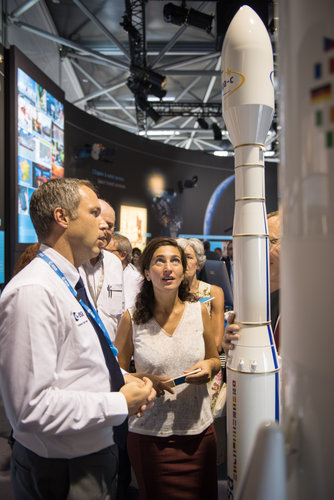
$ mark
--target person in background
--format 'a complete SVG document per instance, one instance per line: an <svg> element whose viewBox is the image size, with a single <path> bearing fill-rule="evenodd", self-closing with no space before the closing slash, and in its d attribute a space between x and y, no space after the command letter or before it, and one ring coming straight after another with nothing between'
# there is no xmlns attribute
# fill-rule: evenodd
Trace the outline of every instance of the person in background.
<svg viewBox="0 0 334 500"><path fill-rule="evenodd" d="M143 415L141 422L131 418L129 422L128 451L139 486L140 500L202 500L206 498L217 500L216 439L206 383L220 370L220 363L211 328L211 322L206 308L189 293L188 282L184 279L187 266L185 254L173 238L156 238L149 242L142 255L141 268L144 282L135 307L124 313L118 330L115 343L119 351L119 363L126 370L133 355L138 375L149 372L155 379L154 384L158 397L150 414ZM198 373L187 376L184 383L173 388L170 379L200 368Z"/></svg>
<svg viewBox="0 0 334 500"><path fill-rule="evenodd" d="M226 263L226 267L230 281L232 290L233 290L234 278L233 254L233 240L230 240L227 245L226 249L227 253L227 256L222 258L222 260Z"/></svg>
<svg viewBox="0 0 334 500"><path fill-rule="evenodd" d="M9 282L0 296L0 387L7 415L13 430L14 441L12 455L12 483L16 500L27 498L59 499L74 498L89 500L93 498L115 498L118 467L118 447L116 442L124 430L123 423L129 415L140 414L151 405L155 394L150 379L139 380L128 374L122 375L115 356L108 343L106 330L93 310L86 305L86 297L78 269L84 262L100 254L103 236L100 204L90 181L57 177L41 185L31 196L30 215L40 243L40 250L37 256Z"/></svg>
<svg viewBox="0 0 334 500"><path fill-rule="evenodd" d="M280 344L279 335L279 328L280 318L279 314L280 310L279 305L280 275L280 215L278 211L267 214L269 239L270 279L270 293L271 315L271 320L274 337L277 349L279 351ZM236 341L240 338L238 333L240 329L238 325L233 323L235 319L235 314L230 312L227 327L226 325L223 341L223 348L227 354L229 350L234 348L233 341Z"/></svg>
<svg viewBox="0 0 334 500"><path fill-rule="evenodd" d="M131 262L132 252L132 247L128 238L122 235L113 233L105 250L114 254L121 262L123 270L123 277L125 310L135 305L136 298L141 286L143 278ZM128 455L125 449L120 451L119 455L120 467L120 471L118 481L117 500L126 500L130 490L129 490L131 482L131 466ZM133 365L131 366L129 371L134 371Z"/></svg>
<svg viewBox="0 0 334 500"><path fill-rule="evenodd" d="M106 327L112 341L114 340L119 322L124 311L123 269L120 260L113 254L104 250L109 243L115 227L115 213L110 204L103 200L99 199L99 203L101 210L101 226L100 251L98 255L83 264L80 268L80 273L88 293L89 300L93 303Z"/></svg>
<svg viewBox="0 0 334 500"><path fill-rule="evenodd" d="M132 250L132 258L131 262L138 271L140 272L140 263L141 251L138 247L134 247Z"/></svg>
<svg viewBox="0 0 334 500"><path fill-rule="evenodd" d="M39 249L40 245L39 243L35 243L26 247L26 248L22 253L19 258L15 268L13 272L13 276L14 276L19 272L36 257L37 253Z"/></svg>
<svg viewBox="0 0 334 500"><path fill-rule="evenodd" d="M218 256L217 256L216 252L210 250L210 242L208 241L204 241L203 244L206 260L219 260Z"/></svg>
<svg viewBox="0 0 334 500"><path fill-rule="evenodd" d="M204 251L203 243L199 240L195 238L186 239L184 238L178 238L177 241L178 245L184 250L187 261L187 269L185 275L190 287L190 292L193 293L196 298L205 298L209 299L205 303L211 318L213 332L218 352L220 352L222 348L222 343L224 331L224 292L220 287L201 281L196 277L205 264L206 258Z"/></svg>
<svg viewBox="0 0 334 500"><path fill-rule="evenodd" d="M125 306L125 310L126 310L135 305L136 298L142 284L143 278L131 262L132 252L132 247L128 238L122 235L113 233L111 237L110 241L105 250L114 253L121 261L123 269L124 298Z"/></svg>
<svg viewBox="0 0 334 500"><path fill-rule="evenodd" d="M216 247L214 250L214 251L216 255L218 260L222 260L223 255L222 253L222 249L220 247Z"/></svg>

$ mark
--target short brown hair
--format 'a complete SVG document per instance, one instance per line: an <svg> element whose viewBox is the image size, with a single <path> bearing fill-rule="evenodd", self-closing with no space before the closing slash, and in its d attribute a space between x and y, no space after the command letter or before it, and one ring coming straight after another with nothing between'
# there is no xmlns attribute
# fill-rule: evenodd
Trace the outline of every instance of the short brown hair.
<svg viewBox="0 0 334 500"><path fill-rule="evenodd" d="M111 240L113 240L117 249L117 251L124 253L126 253L126 258L125 260L128 265L131 261L132 255L132 246L130 240L125 236L117 233L113 233L111 237Z"/></svg>
<svg viewBox="0 0 334 500"><path fill-rule="evenodd" d="M42 243L49 235L51 230L51 226L54 220L54 210L58 207L64 208L71 219L77 218L77 209L80 202L79 186L85 186L91 189L96 193L96 189L90 181L82 179L70 178L56 178L43 183L32 195L30 203L30 215L39 240Z"/></svg>

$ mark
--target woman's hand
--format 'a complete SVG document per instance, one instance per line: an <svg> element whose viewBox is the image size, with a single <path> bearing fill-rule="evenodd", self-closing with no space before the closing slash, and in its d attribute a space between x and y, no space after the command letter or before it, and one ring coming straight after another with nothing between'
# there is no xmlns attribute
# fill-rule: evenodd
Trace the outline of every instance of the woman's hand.
<svg viewBox="0 0 334 500"><path fill-rule="evenodd" d="M213 362L210 358L199 362L195 364L189 369L184 371L185 375L186 374L200 367L201 371L195 374L187 376L184 382L191 384L198 384L196 385L204 384L209 382L212 376L213 372Z"/></svg>
<svg viewBox="0 0 334 500"><path fill-rule="evenodd" d="M239 325L238 325L232 322L235 320L235 313L230 313L228 317L227 324L225 330L223 339L223 343L222 345L225 353L228 354L230 349L231 351L234 347L234 343L238 341L240 337L239 333L240 329Z"/></svg>

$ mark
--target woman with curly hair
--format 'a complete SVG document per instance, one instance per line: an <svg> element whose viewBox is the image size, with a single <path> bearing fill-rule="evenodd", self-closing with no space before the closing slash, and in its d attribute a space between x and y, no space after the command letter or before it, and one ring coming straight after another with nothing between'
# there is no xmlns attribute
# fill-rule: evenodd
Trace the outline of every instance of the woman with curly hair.
<svg viewBox="0 0 334 500"><path fill-rule="evenodd" d="M141 259L141 272L145 278L135 306L124 314L118 329L115 343L119 351L118 359L121 367L128 370L133 355L138 376L144 373L153 374L154 385L159 396L153 408L139 419L131 417L129 421L128 452L138 483L141 500L155 500L160 497L166 500L201 500L205 498L217 500L216 450L216 438L206 384L221 367L211 328L211 322L206 308L190 294L188 284L184 279L187 263L184 253L173 238L155 238L146 246ZM198 373L186 377L186 383L171 388L170 379L199 368Z"/></svg>

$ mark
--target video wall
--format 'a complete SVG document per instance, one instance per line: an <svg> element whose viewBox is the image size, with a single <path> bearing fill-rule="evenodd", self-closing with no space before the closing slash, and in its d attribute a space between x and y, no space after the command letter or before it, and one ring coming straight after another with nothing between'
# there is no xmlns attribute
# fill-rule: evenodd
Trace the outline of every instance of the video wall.
<svg viewBox="0 0 334 500"><path fill-rule="evenodd" d="M33 191L43 183L52 178L64 176L64 105L42 86L19 67L17 67L17 142L18 146L17 163L18 203L18 243L33 243L38 240L29 215L29 209L30 199Z"/></svg>

